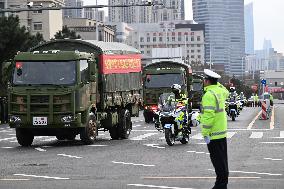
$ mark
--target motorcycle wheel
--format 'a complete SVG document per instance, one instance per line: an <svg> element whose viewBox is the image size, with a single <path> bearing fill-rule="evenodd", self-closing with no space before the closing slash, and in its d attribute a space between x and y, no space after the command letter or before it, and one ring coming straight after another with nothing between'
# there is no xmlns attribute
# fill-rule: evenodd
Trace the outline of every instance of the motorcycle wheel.
<svg viewBox="0 0 284 189"><path fill-rule="evenodd" d="M232 117L232 121L235 121L236 116L234 111L231 116Z"/></svg>
<svg viewBox="0 0 284 189"><path fill-rule="evenodd" d="M179 141L183 144L187 144L189 142L185 139L187 138L181 138L183 139Z"/></svg>
<svg viewBox="0 0 284 189"><path fill-rule="evenodd" d="M173 146L175 142L175 138L173 133L172 133L171 129L167 128L166 130L165 128L165 137L166 141L169 146Z"/></svg>

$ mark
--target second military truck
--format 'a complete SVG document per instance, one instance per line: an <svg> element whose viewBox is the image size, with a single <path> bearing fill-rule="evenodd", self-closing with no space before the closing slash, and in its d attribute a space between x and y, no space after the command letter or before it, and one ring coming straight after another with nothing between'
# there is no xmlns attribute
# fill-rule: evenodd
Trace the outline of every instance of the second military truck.
<svg viewBox="0 0 284 189"><path fill-rule="evenodd" d="M158 107L158 100L161 94L166 93L171 93L171 86L174 84L178 84L182 86L183 93L188 96L190 94L192 87L192 71L190 66L186 64L177 62L169 61L162 61L160 62L153 63L144 67L143 72L143 96L144 114L145 122L150 123L156 115L154 111L156 111Z"/></svg>

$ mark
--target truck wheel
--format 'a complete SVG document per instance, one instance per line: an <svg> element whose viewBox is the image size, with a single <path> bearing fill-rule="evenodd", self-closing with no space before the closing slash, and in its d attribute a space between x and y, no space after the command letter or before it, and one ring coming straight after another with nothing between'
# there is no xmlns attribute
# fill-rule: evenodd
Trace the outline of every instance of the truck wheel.
<svg viewBox="0 0 284 189"><path fill-rule="evenodd" d="M148 113L146 113L145 115L144 113L145 123L151 123L149 122L153 121L153 117Z"/></svg>
<svg viewBox="0 0 284 189"><path fill-rule="evenodd" d="M80 134L80 138L84 144L90 145L88 144L93 144L96 138L96 130L97 128L96 123L96 119L95 115L89 115L89 117L85 126L82 130Z"/></svg>
<svg viewBox="0 0 284 189"><path fill-rule="evenodd" d="M119 135L118 128L117 126L114 126L110 129L109 130L110 135L113 140L118 140L119 139Z"/></svg>
<svg viewBox="0 0 284 189"><path fill-rule="evenodd" d="M22 146L31 146L31 145L33 141L34 137L28 130L17 128L16 131L16 136L18 143Z"/></svg>
<svg viewBox="0 0 284 189"><path fill-rule="evenodd" d="M119 128L119 132L120 138L124 139L128 139L129 136L132 129L131 115L130 114L129 110L125 109L123 110L122 111L120 115Z"/></svg>

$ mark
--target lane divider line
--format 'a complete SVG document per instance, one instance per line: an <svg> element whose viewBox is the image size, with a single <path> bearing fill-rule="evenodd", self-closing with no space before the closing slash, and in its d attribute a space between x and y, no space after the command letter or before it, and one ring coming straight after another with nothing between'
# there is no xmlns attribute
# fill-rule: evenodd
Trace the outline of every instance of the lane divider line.
<svg viewBox="0 0 284 189"><path fill-rule="evenodd" d="M130 163L122 162L112 161L112 163L117 164L130 165L140 166L147 167L153 167L156 165L150 165L142 164Z"/></svg>
<svg viewBox="0 0 284 189"><path fill-rule="evenodd" d="M274 123L275 119L275 114L274 107L273 105L272 111L270 125L270 130L273 130L274 129L274 125L275 121Z"/></svg>
<svg viewBox="0 0 284 189"><path fill-rule="evenodd" d="M126 184L129 186L133 186L142 187L146 188L144 187L149 188L154 188L169 189L194 189L192 188L188 188L174 187L165 186L151 185L137 184Z"/></svg>
<svg viewBox="0 0 284 189"><path fill-rule="evenodd" d="M55 177L45 176L34 175L22 174L14 174L14 176L20 176L27 177L42 178L50 179L61 180L69 180L70 178Z"/></svg>
<svg viewBox="0 0 284 189"><path fill-rule="evenodd" d="M65 154L56 154L59 156L67 157L72 158L81 159L83 157L69 155Z"/></svg>
<svg viewBox="0 0 284 189"><path fill-rule="evenodd" d="M252 129L253 125L258 118L262 112L261 110L252 121L247 128L247 130L251 130Z"/></svg>

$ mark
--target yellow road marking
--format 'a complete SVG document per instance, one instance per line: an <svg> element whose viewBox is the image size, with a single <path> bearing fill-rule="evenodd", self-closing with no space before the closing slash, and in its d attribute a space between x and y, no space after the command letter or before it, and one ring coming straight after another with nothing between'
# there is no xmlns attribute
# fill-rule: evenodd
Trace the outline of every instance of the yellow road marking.
<svg viewBox="0 0 284 189"><path fill-rule="evenodd" d="M252 128L252 127L255 122L258 118L262 112L261 110L252 121L247 128L247 130L253 129Z"/></svg>

